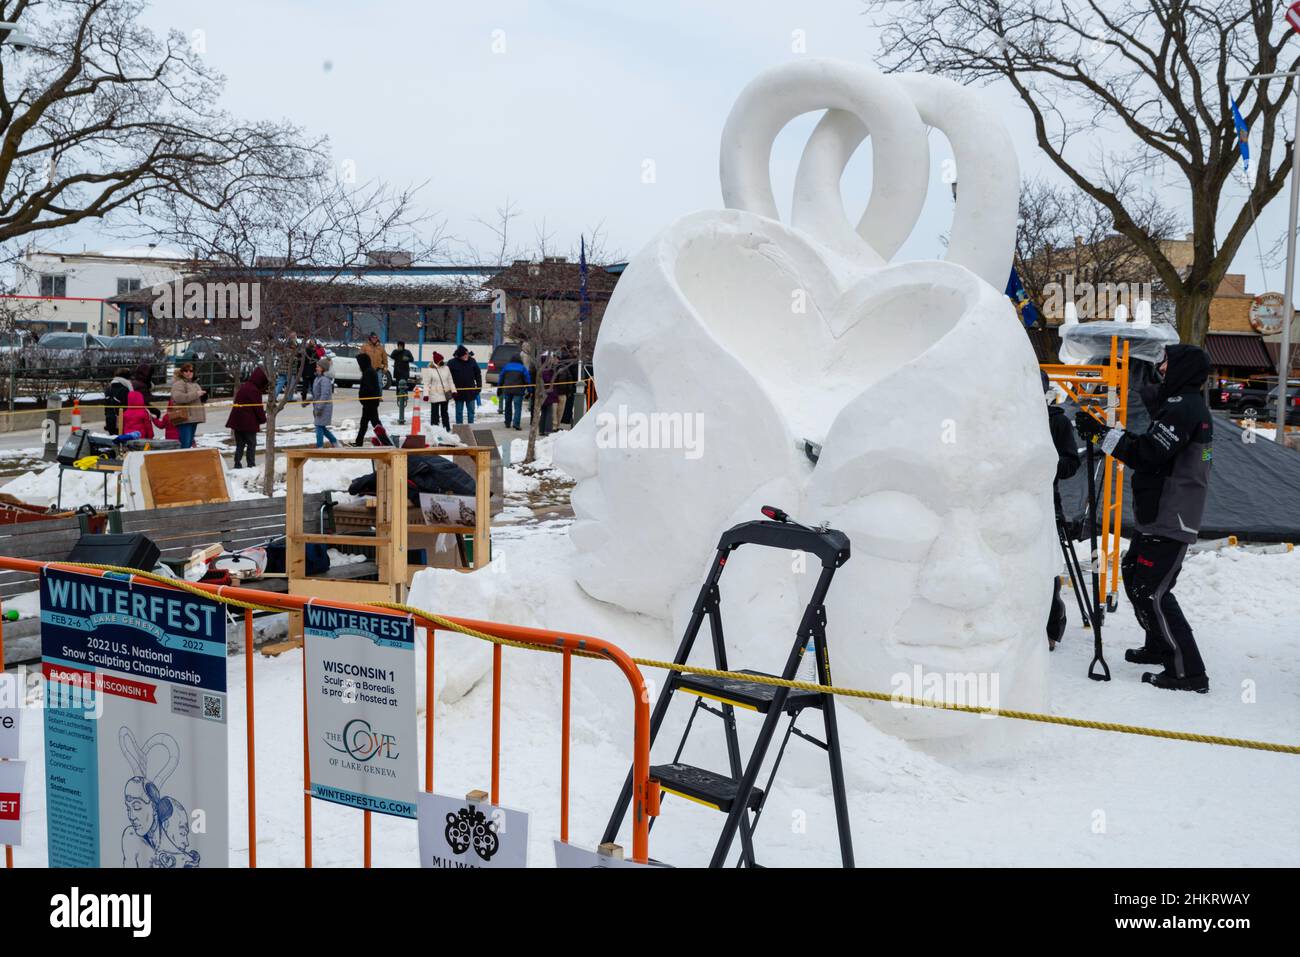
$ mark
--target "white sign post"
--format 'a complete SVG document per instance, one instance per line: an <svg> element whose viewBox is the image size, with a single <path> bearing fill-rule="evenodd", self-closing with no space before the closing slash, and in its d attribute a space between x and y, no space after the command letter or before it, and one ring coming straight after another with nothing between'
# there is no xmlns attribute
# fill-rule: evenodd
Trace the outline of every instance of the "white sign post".
<svg viewBox="0 0 1300 957"><path fill-rule="evenodd" d="M422 793L419 797L419 841L421 866L428 868L522 868L527 866L528 830L528 813L488 803L484 792L472 792L464 799L433 793Z"/></svg>
<svg viewBox="0 0 1300 957"><path fill-rule="evenodd" d="M313 605L304 609L304 630L309 738L310 792L313 797L364 810L413 819L417 816L415 799L418 789L414 632L411 616L357 612Z"/></svg>

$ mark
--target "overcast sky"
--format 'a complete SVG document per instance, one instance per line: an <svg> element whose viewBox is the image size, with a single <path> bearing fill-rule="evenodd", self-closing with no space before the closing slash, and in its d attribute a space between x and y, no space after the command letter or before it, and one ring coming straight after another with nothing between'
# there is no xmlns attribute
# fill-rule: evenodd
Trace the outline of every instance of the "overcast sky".
<svg viewBox="0 0 1300 957"><path fill-rule="evenodd" d="M449 2L301 0L161 0L145 14L150 26L201 32L207 60L228 77L224 106L243 118L287 118L330 139L336 162L353 161L359 179L403 184L425 182L421 203L446 221L451 234L487 249L492 239L475 219L490 218L508 195L522 213L515 226L517 241L532 245L542 221L563 251L602 224L611 250L631 257L660 229L686 212L720 206L717 154L721 127L738 91L760 70L800 55L840 57L871 65L879 51L877 37L857 0L655 0L649 3L567 0ZM931 192L924 214L898 259L939 257L952 212L951 195L939 177L948 142L932 133ZM773 182L784 213L800 151L817 117L807 114L785 128L773 154ZM1050 170L1034 144L1028 115L1006 91L991 87L985 94L1004 104L1023 173ZM842 191L855 222L870 192L870 150L864 146L846 172ZM1259 219L1265 249L1286 229L1285 191ZM1234 269L1248 273L1248 290L1263 291L1264 280L1253 240L1246 241ZM642 182L646 160L654 161L655 183ZM807 54L792 52L796 31L801 31ZM1272 269L1267 285L1280 288L1281 269ZM78 232L75 245L104 245Z"/></svg>

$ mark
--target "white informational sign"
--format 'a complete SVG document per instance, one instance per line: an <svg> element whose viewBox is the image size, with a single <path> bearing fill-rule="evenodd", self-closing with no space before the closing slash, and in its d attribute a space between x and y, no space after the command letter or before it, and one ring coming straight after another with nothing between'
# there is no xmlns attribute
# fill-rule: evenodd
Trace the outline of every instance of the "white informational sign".
<svg viewBox="0 0 1300 957"><path fill-rule="evenodd" d="M602 854L597 851L570 844L556 839L554 845L557 868L635 868L646 867L661 868L666 866L658 863L639 863Z"/></svg>
<svg viewBox="0 0 1300 957"><path fill-rule="evenodd" d="M227 866L229 849L228 796L227 653L224 609L218 602L171 588L133 583L123 575L98 576L49 570L41 575L42 666L45 679L44 713L48 854L50 867L194 868Z"/></svg>
<svg viewBox="0 0 1300 957"><path fill-rule="evenodd" d="M0 672L0 759L18 759L19 755L19 748L22 710L19 696L21 685L18 674Z"/></svg>
<svg viewBox="0 0 1300 957"><path fill-rule="evenodd" d="M409 615L356 612L311 604L303 610L309 734L310 792L313 797L359 809L413 819L418 815L415 800L418 789L418 737L415 683L414 628Z"/></svg>
<svg viewBox="0 0 1300 957"><path fill-rule="evenodd" d="M526 812L480 802L433 793L420 793L419 798L419 849L421 866L428 868L523 868L527 866L528 828L529 818Z"/></svg>
<svg viewBox="0 0 1300 957"><path fill-rule="evenodd" d="M21 846L21 832L22 794L26 761L0 761L0 845Z"/></svg>

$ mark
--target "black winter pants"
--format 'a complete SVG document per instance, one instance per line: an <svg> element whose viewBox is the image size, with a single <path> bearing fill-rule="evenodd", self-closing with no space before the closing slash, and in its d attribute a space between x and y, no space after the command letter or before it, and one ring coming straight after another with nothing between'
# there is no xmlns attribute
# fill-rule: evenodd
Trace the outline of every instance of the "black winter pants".
<svg viewBox="0 0 1300 957"><path fill-rule="evenodd" d="M379 427L381 424L379 416L379 408L380 400L376 399L361 400L362 415L360 420L358 434L354 444L360 446L364 441L369 426Z"/></svg>
<svg viewBox="0 0 1300 957"><path fill-rule="evenodd" d="M254 457L256 448L257 432L233 431L236 449L235 454L234 467L241 467L241 459L246 454L247 467L254 467L256 463Z"/></svg>
<svg viewBox="0 0 1300 957"><path fill-rule="evenodd" d="M1179 677L1200 676L1205 674L1205 668L1190 626L1172 592L1188 548L1187 544L1164 537L1138 534L1132 541L1122 560L1121 567L1126 593L1133 607L1136 619L1145 632L1145 648L1165 658L1167 669Z"/></svg>

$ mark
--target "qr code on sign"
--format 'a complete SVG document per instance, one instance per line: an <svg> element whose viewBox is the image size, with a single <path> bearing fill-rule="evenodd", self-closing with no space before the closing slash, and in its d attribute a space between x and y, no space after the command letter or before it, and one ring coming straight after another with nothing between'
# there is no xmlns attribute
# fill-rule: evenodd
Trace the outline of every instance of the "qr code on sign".
<svg viewBox="0 0 1300 957"><path fill-rule="evenodd" d="M202 695L203 717L219 721L224 719L224 699L218 696L210 695Z"/></svg>

